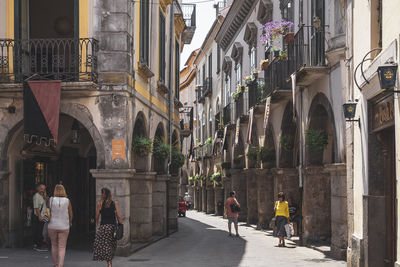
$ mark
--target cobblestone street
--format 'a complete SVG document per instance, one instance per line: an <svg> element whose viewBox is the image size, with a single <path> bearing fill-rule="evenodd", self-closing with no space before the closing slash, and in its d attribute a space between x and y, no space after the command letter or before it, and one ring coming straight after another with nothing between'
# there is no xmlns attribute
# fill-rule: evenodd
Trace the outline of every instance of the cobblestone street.
<svg viewBox="0 0 400 267"><path fill-rule="evenodd" d="M113 266L186 266L190 267L203 266L211 267L238 266L246 267L269 266L345 266L345 262L333 260L323 253L312 248L298 247L289 240L286 248L278 248L276 238L272 237L270 231L258 231L247 225L241 224L239 231L241 238L228 237L226 224L227 220L201 213L189 211L186 218L179 218L179 231L171 236L141 250L129 257L114 257ZM16 266L21 267L52 266L50 252L37 252L26 249L0 249L0 266ZM87 251L68 248L64 267L75 266L101 266L101 264L91 261L91 254L88 247ZM324 251L323 247L318 250Z"/></svg>

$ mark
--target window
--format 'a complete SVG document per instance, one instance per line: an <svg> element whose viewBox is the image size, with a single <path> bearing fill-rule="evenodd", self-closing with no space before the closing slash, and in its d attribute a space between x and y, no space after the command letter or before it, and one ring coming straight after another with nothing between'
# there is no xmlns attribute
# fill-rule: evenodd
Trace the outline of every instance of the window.
<svg viewBox="0 0 400 267"><path fill-rule="evenodd" d="M304 16L303 11L303 0L299 0L299 24L302 25L304 20L303 17Z"/></svg>
<svg viewBox="0 0 400 267"><path fill-rule="evenodd" d="M140 62L146 64L148 67L149 63L149 45L150 47L149 38L149 10L150 0L140 0L140 44L139 42L140 48L139 54L140 58Z"/></svg>
<svg viewBox="0 0 400 267"><path fill-rule="evenodd" d="M242 72L241 63L237 63L236 68L235 66L236 76L236 85L241 85L242 83Z"/></svg>
<svg viewBox="0 0 400 267"><path fill-rule="evenodd" d="M202 69L202 83L203 87L205 84L205 80L206 76L205 77L206 73L206 68L205 64L203 64Z"/></svg>
<svg viewBox="0 0 400 267"><path fill-rule="evenodd" d="M208 136L212 138L212 132L213 118L213 114L212 109L210 106L209 115L209 119L208 132Z"/></svg>
<svg viewBox="0 0 400 267"><path fill-rule="evenodd" d="M165 37L166 33L165 24L165 18L161 11L159 13L159 79L161 82L165 82L165 58L166 54L165 52L166 46L165 48L166 42Z"/></svg>
<svg viewBox="0 0 400 267"><path fill-rule="evenodd" d="M217 75L220 71L221 59L221 50L219 45L217 45L217 73L216 71Z"/></svg>
<svg viewBox="0 0 400 267"><path fill-rule="evenodd" d="M206 140L206 120L205 113L203 110L202 115L202 142L204 143Z"/></svg>
<svg viewBox="0 0 400 267"><path fill-rule="evenodd" d="M370 43L371 49L379 47L382 47L382 0L372 0L371 3L371 13L370 17L371 23L371 39ZM375 51L371 53L371 57L374 58L379 54L379 51Z"/></svg>
<svg viewBox="0 0 400 267"><path fill-rule="evenodd" d="M256 68L257 55L256 54L256 48L254 47L252 47L250 53L250 73L254 73L253 72Z"/></svg>
<svg viewBox="0 0 400 267"><path fill-rule="evenodd" d="M175 98L178 99L179 99L179 81L180 81L179 77L180 71L180 47L178 41L176 41L175 44Z"/></svg>
<svg viewBox="0 0 400 267"><path fill-rule="evenodd" d="M226 75L225 78L225 106L227 106L231 101L231 80L229 75Z"/></svg>
<svg viewBox="0 0 400 267"><path fill-rule="evenodd" d="M212 54L211 52L208 58L208 77L210 77L211 79L212 75Z"/></svg>
<svg viewBox="0 0 400 267"><path fill-rule="evenodd" d="M283 7L282 12L282 16L284 20L294 22L294 13L293 0L287 0ZM321 0L317 0L319 1Z"/></svg>

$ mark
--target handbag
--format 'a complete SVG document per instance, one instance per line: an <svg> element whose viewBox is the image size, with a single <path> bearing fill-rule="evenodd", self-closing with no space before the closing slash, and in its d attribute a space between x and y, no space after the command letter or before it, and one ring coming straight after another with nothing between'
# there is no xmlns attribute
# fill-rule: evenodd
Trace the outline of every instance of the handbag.
<svg viewBox="0 0 400 267"><path fill-rule="evenodd" d="M233 204L230 205L231 211L234 212L240 212L240 207L233 203Z"/></svg>
<svg viewBox="0 0 400 267"><path fill-rule="evenodd" d="M294 230L293 223L287 223L286 225L285 223L285 228L286 236L289 238L294 235Z"/></svg>
<svg viewBox="0 0 400 267"><path fill-rule="evenodd" d="M46 215L42 216L42 221L45 223L49 223L51 219L51 207L53 198L52 197L50 205L50 209L48 208L46 208L45 214ZM42 211L43 207L43 203L41 209L40 211Z"/></svg>
<svg viewBox="0 0 400 267"><path fill-rule="evenodd" d="M124 225L118 222L116 211L115 204L114 205L115 221L114 231L113 235L114 239L119 240L121 240L123 238L124 226Z"/></svg>

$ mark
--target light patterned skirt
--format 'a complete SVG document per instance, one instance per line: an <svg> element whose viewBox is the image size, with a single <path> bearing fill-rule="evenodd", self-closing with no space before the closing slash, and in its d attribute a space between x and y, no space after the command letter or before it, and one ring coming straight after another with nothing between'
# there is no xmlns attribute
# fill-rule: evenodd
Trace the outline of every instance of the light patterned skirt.
<svg viewBox="0 0 400 267"><path fill-rule="evenodd" d="M107 225L100 225L100 226L96 234L96 235L94 243L94 249L93 260L96 261L112 261L115 251L117 244L117 242L115 238L114 240L113 234L115 225L109 224L105 224Z"/></svg>

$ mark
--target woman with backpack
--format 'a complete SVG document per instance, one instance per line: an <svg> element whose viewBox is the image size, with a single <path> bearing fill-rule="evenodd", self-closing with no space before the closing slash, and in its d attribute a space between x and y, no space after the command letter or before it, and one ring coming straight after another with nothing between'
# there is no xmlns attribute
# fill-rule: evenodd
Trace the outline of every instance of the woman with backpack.
<svg viewBox="0 0 400 267"><path fill-rule="evenodd" d="M94 251L93 260L98 261L107 261L108 267L112 267L112 262L117 244L117 241L114 235L114 231L116 226L116 220L118 220L118 223L122 223L122 219L119 210L118 203L112 199L111 191L107 188L101 188L101 200L97 203L96 210L96 225L97 227L100 221L100 225L96 233L94 244Z"/></svg>

